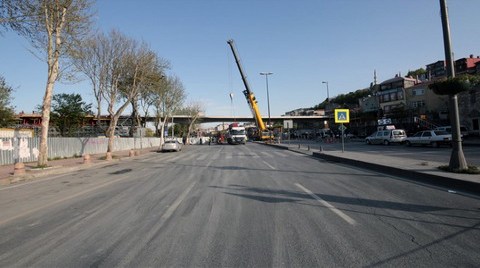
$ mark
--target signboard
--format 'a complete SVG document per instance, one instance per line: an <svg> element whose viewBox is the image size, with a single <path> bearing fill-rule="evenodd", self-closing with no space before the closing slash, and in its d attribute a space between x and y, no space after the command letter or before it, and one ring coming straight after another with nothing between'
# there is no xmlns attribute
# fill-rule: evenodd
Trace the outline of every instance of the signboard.
<svg viewBox="0 0 480 268"><path fill-rule="evenodd" d="M335 123L349 123L349 109L335 109Z"/></svg>
<svg viewBox="0 0 480 268"><path fill-rule="evenodd" d="M377 121L378 125L388 125L392 124L392 123L390 118L381 118L383 119L378 119Z"/></svg>
<svg viewBox="0 0 480 268"><path fill-rule="evenodd" d="M285 120L283 121L284 123L284 127L285 129L289 129L293 128L293 120Z"/></svg>

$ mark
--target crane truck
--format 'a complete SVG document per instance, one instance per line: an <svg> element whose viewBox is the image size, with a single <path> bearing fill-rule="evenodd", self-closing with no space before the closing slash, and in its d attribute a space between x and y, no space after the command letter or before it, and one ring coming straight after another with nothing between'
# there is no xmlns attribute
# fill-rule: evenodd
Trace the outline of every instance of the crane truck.
<svg viewBox="0 0 480 268"><path fill-rule="evenodd" d="M243 70L235 45L234 41L235 40L231 39L227 41L230 47L234 57L243 82L245 87L245 89L243 92L246 98L248 104L251 110L256 123L258 129L258 133L256 135L258 139L266 141L271 139L270 133L264 123L259 110L257 102L253 93L250 89L249 85Z"/></svg>

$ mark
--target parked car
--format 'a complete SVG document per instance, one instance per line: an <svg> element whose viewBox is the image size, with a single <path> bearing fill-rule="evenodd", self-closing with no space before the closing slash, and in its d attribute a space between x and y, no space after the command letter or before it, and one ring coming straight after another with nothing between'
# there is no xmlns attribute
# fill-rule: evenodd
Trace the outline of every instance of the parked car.
<svg viewBox="0 0 480 268"><path fill-rule="evenodd" d="M447 145L451 146L452 142L452 135L449 133L445 131L435 130L427 130L425 131L421 131L416 133L412 136L406 138L405 142L407 146L416 145L430 145L433 147L437 147L440 145Z"/></svg>
<svg viewBox="0 0 480 268"><path fill-rule="evenodd" d="M170 151L174 151L178 152L181 151L183 145L176 140L167 140L162 146L162 152Z"/></svg>
<svg viewBox="0 0 480 268"><path fill-rule="evenodd" d="M369 136L365 138L366 143L369 144L381 144L388 145L391 143L403 143L407 137L405 130L401 129L391 129L387 130L384 130L378 131Z"/></svg>
<svg viewBox="0 0 480 268"><path fill-rule="evenodd" d="M463 138L467 138L469 136L469 132L468 128L464 126L460 126L460 130L462 137ZM441 126L443 127L438 127L433 130L438 130L445 131L451 134L452 132L452 127L450 126Z"/></svg>

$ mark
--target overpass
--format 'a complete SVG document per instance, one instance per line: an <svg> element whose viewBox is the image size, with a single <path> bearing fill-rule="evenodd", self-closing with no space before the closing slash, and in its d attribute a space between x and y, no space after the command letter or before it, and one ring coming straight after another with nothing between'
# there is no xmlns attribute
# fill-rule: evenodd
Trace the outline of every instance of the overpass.
<svg viewBox="0 0 480 268"><path fill-rule="evenodd" d="M199 123L218 123L241 122L250 122L255 123L254 117L251 116L201 116L197 119ZM326 120L332 119L328 116L286 116L271 116L271 120L273 123L282 124L284 120L291 120L295 123L322 123ZM175 123L186 123L190 120L190 116L186 115L175 115L171 117ZM268 122L269 117L263 117L263 122ZM149 117L147 121L153 121L154 117Z"/></svg>
<svg viewBox="0 0 480 268"><path fill-rule="evenodd" d="M329 121L334 118L327 116L291 116L286 115L282 116L271 116L271 121L275 124L283 125L284 120L292 120L295 125L299 128L310 127L322 128L325 121ZM236 122L255 123L254 116L251 115L247 116L200 116L198 119L198 123L225 123ZM40 127L41 119L41 114L22 114L17 115L18 124L24 127L29 126ZM173 118L174 123L187 124L191 117L187 115L174 115ZM118 125L122 125L127 126L131 124L131 115L122 115L119 119ZM107 124L111 117L103 114L100 118L103 124ZM148 122L155 122L155 117L149 115L145 120ZM91 115L87 118L89 118L91 125L94 125L95 118ZM263 117L263 122L268 122L268 117ZM171 116L168 121L171 122Z"/></svg>

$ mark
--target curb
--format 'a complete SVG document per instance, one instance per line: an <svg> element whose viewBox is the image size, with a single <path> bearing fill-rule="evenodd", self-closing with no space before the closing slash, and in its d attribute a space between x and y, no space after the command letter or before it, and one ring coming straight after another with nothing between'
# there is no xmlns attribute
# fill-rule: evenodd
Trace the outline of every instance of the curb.
<svg viewBox="0 0 480 268"><path fill-rule="evenodd" d="M137 158L146 155L152 151L148 151L138 156L130 157L132 156L122 156L118 158L114 158L111 160L105 160L98 162L94 163L80 164L76 164L71 166L65 165L54 166L42 169L27 169L25 175L21 175L15 176L16 175L11 175L5 178L0 179L0 186L7 186L13 184L47 176L52 175L59 175L64 174L75 171L83 170L91 168L104 166L106 165L115 164L119 162Z"/></svg>
<svg viewBox="0 0 480 268"><path fill-rule="evenodd" d="M476 194L480 193L480 184L474 182L456 179L444 176L421 172L398 168L390 166L386 166L369 162L346 158L315 152L311 156L322 159L327 161L338 162L345 164L372 170L391 175L401 177L406 179L448 188L465 192L476 193Z"/></svg>
<svg viewBox="0 0 480 268"><path fill-rule="evenodd" d="M287 146L276 144L264 144L269 146L276 147L280 149L287 149L294 152L310 155L315 158L323 159L327 161L336 162L353 166L360 167L371 170L403 178L409 180L452 189L453 190L476 194L480 194L480 183L456 179L445 176L415 171L388 166L352 159L316 152L306 151L301 151L289 148Z"/></svg>

